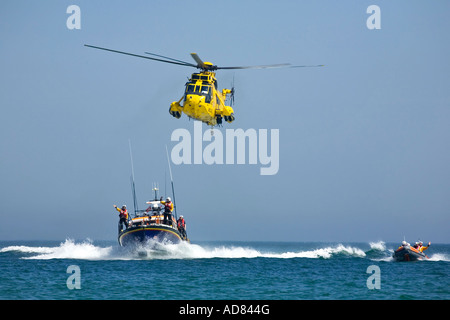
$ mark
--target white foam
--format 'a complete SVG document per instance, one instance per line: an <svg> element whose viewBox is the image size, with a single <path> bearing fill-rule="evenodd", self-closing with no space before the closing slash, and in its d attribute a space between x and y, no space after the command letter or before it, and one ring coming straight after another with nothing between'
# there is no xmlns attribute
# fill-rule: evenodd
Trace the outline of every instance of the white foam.
<svg viewBox="0 0 450 320"><path fill-rule="evenodd" d="M37 253L37 255L29 257L24 257L24 259L75 259L102 260L111 256L112 247L100 248L102 247L95 246L88 240L81 243L75 243L72 239L68 239L56 247L40 247L18 246L11 246L2 248L0 252L16 251L24 253Z"/></svg>
<svg viewBox="0 0 450 320"><path fill-rule="evenodd" d="M212 247L203 247L199 245L182 242L178 244L167 244L161 245L157 243L150 243L145 246L141 246L134 251L138 252L142 257L142 253L149 258L170 259L198 259L221 258L253 258L262 256L258 250L246 247L226 246Z"/></svg>
<svg viewBox="0 0 450 320"><path fill-rule="evenodd" d="M288 259L295 258L330 258L334 255L338 254L342 254L360 257L364 257L365 255L364 251L358 248L351 247L340 244L334 247L328 247L311 250L300 251L296 252L283 252L279 253L269 252L263 252L249 247L235 246L204 247L195 244L182 243L175 245L163 245L162 250L155 251L152 249L139 248L143 252L150 258L154 257L170 259L170 258L185 259L229 258L255 258L259 257Z"/></svg>
<svg viewBox="0 0 450 320"><path fill-rule="evenodd" d="M39 247L19 246L9 246L1 249L0 252L8 252L15 251L25 253L50 253L54 250L52 248L46 247Z"/></svg>
<svg viewBox="0 0 450 320"><path fill-rule="evenodd" d="M97 260L123 260L148 259L200 259L223 258L259 258L257 257L269 258L290 259L294 258L329 259L336 255L345 255L355 257L366 257L366 253L360 248L341 244L331 245L305 250L277 252L266 251L246 246L232 245L223 245L217 246L193 244L184 242L179 244L166 244L162 245L155 242L150 242L145 245L130 249L113 246L101 247L88 240L80 243L67 239L58 246L50 247L11 246L0 249L0 252L16 251L36 255L24 257L24 259L74 259ZM370 244L371 249L385 251L385 243L381 241ZM438 260L449 261L448 257L441 255L433 255L431 260ZM382 258L392 259L391 255Z"/></svg>
<svg viewBox="0 0 450 320"><path fill-rule="evenodd" d="M449 262L450 260L450 259L449 255L437 253L431 255L428 260L431 261L444 261Z"/></svg>
<svg viewBox="0 0 450 320"><path fill-rule="evenodd" d="M385 242L381 241L377 241L379 242L370 242L369 244L371 249L382 251L385 251L386 249Z"/></svg>

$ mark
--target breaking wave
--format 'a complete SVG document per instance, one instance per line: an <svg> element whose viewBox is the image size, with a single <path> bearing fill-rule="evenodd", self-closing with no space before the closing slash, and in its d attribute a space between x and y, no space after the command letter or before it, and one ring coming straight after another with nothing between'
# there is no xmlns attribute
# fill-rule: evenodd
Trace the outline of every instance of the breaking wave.
<svg viewBox="0 0 450 320"><path fill-rule="evenodd" d="M386 250L386 246L384 241L379 241L377 242L371 242L369 243L371 250L378 251L384 251Z"/></svg>
<svg viewBox="0 0 450 320"><path fill-rule="evenodd" d="M370 249L366 252L367 258L368 258L374 261L393 261L393 256L392 258L393 250L394 249L387 249L384 241L379 241L377 242L371 242L369 243Z"/></svg>

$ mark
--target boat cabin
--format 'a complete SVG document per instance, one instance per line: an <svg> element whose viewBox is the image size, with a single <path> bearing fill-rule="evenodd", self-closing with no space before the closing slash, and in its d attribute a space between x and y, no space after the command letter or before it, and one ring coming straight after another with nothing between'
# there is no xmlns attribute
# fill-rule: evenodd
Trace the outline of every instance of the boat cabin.
<svg viewBox="0 0 450 320"><path fill-rule="evenodd" d="M164 215L160 214L162 215L153 215L149 216L145 215L140 217L138 217L131 219L129 223L129 227L134 227L154 225L162 225L169 226L175 228L176 228L177 224L177 223L172 214L171 218L173 218L169 222L169 224L164 224Z"/></svg>

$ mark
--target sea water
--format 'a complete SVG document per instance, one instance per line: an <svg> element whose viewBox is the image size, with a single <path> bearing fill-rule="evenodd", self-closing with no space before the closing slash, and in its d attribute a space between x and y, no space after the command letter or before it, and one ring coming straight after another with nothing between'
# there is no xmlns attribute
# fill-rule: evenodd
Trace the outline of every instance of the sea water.
<svg viewBox="0 0 450 320"><path fill-rule="evenodd" d="M392 259L392 254L399 244L379 242L371 243L317 243L265 242L203 242L159 245L155 243L133 248L122 248L114 241L76 241L68 239L60 242L46 242L6 241L0 242L0 299L75 300L79 299L114 300L148 299L153 300L309 300L390 300L405 299L446 300L450 298L450 244L433 244L426 252L430 259L425 261L409 262L397 262Z"/></svg>

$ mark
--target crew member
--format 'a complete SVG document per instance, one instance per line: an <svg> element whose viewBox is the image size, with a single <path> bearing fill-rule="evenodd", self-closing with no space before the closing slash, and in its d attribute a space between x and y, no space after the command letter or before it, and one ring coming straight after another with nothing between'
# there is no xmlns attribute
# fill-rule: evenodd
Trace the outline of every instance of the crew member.
<svg viewBox="0 0 450 320"><path fill-rule="evenodd" d="M183 238L185 239L187 238L186 231L186 224L183 215L181 215L177 221L177 227Z"/></svg>
<svg viewBox="0 0 450 320"><path fill-rule="evenodd" d="M128 217L128 213L126 207L126 205L123 205L121 209L114 205L114 207L119 213L119 219L118 230L119 234L123 229L122 228L122 224L125 225L125 230L127 227Z"/></svg>
<svg viewBox="0 0 450 320"><path fill-rule="evenodd" d="M164 201L160 201L164 206L164 219L163 223L168 225L172 225L172 212L174 208L174 206L172 202L170 197L166 197L168 198Z"/></svg>
<svg viewBox="0 0 450 320"><path fill-rule="evenodd" d="M418 249L420 252L424 252L423 251L428 249L431 244L431 242L428 243L428 246L423 246L423 242L421 241L419 241L419 245Z"/></svg>
<svg viewBox="0 0 450 320"><path fill-rule="evenodd" d="M398 246L400 247L396 250L398 250L402 248L406 248L410 246L410 244L404 240L404 242L403 240L401 246Z"/></svg>

